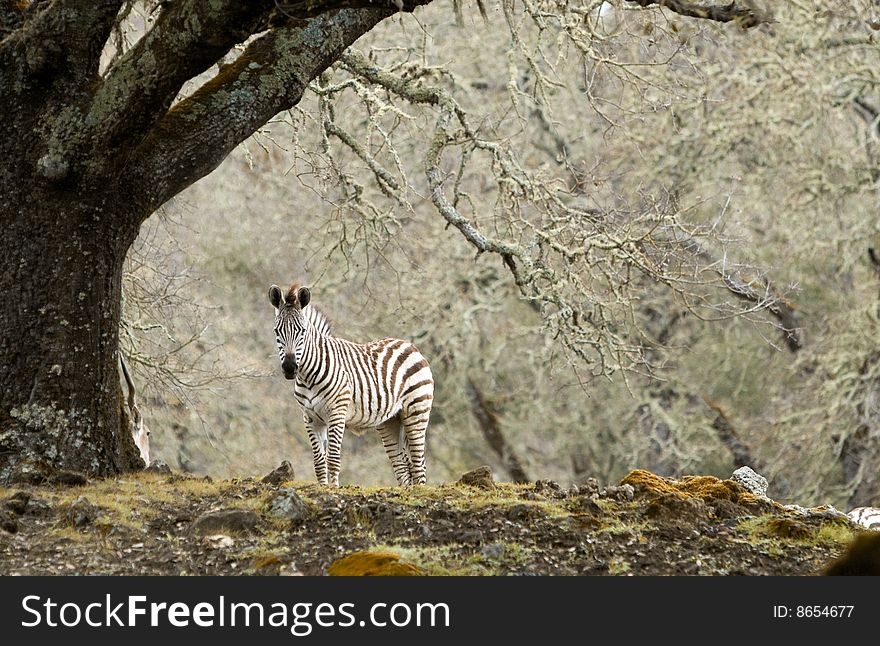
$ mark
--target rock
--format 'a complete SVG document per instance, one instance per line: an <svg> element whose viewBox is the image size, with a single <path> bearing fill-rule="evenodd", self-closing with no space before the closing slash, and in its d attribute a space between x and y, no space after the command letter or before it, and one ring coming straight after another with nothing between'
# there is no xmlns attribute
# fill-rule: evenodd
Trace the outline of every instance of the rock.
<svg viewBox="0 0 880 646"><path fill-rule="evenodd" d="M848 519L847 515L830 505L826 505L810 508L806 508L796 504L784 505L784 509L794 512L795 515L802 517L810 517L824 519Z"/></svg>
<svg viewBox="0 0 880 646"><path fill-rule="evenodd" d="M558 498L564 497L562 487L556 482L552 480L548 480L539 480L535 482L535 492L549 497Z"/></svg>
<svg viewBox="0 0 880 646"><path fill-rule="evenodd" d="M80 496L72 503L61 507L60 512L60 516L63 521L77 529L82 529L93 523L99 514L98 508L93 505L87 498Z"/></svg>
<svg viewBox="0 0 880 646"><path fill-rule="evenodd" d="M281 566L278 572L278 576L304 576L302 572L298 570L298 569L295 563L289 563Z"/></svg>
<svg viewBox="0 0 880 646"><path fill-rule="evenodd" d="M31 498L29 493L21 491L20 490L3 501L3 507L7 509L18 516L23 515Z"/></svg>
<svg viewBox="0 0 880 646"><path fill-rule="evenodd" d="M253 511L241 509L223 509L204 513L193 522L191 528L192 532L204 536L217 534L248 535L255 533L260 522L259 516Z"/></svg>
<svg viewBox="0 0 880 646"><path fill-rule="evenodd" d="M426 574L421 568L413 564L400 561L400 555L390 552L381 552L359 551L336 560L327 568L327 574L331 576L418 576Z"/></svg>
<svg viewBox="0 0 880 646"><path fill-rule="evenodd" d="M785 505L785 508L799 516L810 516L810 511L806 507L802 507L799 505Z"/></svg>
<svg viewBox="0 0 880 646"><path fill-rule="evenodd" d="M274 470L262 478L261 482L266 484L279 485L286 481L294 479L294 471L289 461L285 460Z"/></svg>
<svg viewBox="0 0 880 646"><path fill-rule="evenodd" d="M17 466L14 471L10 474L10 484L24 484L37 485L45 483L48 479L45 470L39 466L28 463L24 463Z"/></svg>
<svg viewBox="0 0 880 646"><path fill-rule="evenodd" d="M501 543L493 543L483 547L481 550L481 555L485 558L495 560L500 559L504 554L506 550L505 545Z"/></svg>
<svg viewBox="0 0 880 646"><path fill-rule="evenodd" d="M733 472L731 479L741 485L747 490L757 496L765 497L768 487L768 482L766 478L757 473L748 466L742 466Z"/></svg>
<svg viewBox="0 0 880 646"><path fill-rule="evenodd" d="M616 486L608 486L603 489L599 495L604 498L609 498L624 502L631 502L634 498L634 487L629 483Z"/></svg>
<svg viewBox="0 0 880 646"><path fill-rule="evenodd" d="M146 472L158 474L163 475L172 475L172 471L170 467L163 461L159 459L155 459L143 470Z"/></svg>
<svg viewBox="0 0 880 646"><path fill-rule="evenodd" d="M600 516L589 512L581 512L575 509L575 513L564 521L565 524L577 531L594 531L603 525L603 521Z"/></svg>
<svg viewBox="0 0 880 646"><path fill-rule="evenodd" d="M82 473L56 469L49 465L41 463L24 462L18 465L10 475L9 482L13 484L28 484L33 485L48 484L64 486L79 486L87 484L88 480Z"/></svg>
<svg viewBox="0 0 880 646"><path fill-rule="evenodd" d="M576 513L585 513L598 518L604 515L604 511L597 501L591 498L581 496L576 498L571 504L571 509Z"/></svg>
<svg viewBox="0 0 880 646"><path fill-rule="evenodd" d="M460 478L458 482L464 484L483 489L494 489L495 487L490 467L485 465L479 467L464 474Z"/></svg>
<svg viewBox="0 0 880 646"><path fill-rule="evenodd" d="M726 499L717 499L710 502L710 508L712 513L716 518L726 520L745 517L753 515L747 507Z"/></svg>
<svg viewBox="0 0 880 646"><path fill-rule="evenodd" d="M648 502L644 509L645 516L661 522L666 525L696 525L708 519L710 512L705 502L699 498L689 498L673 493L667 493L654 498Z"/></svg>
<svg viewBox="0 0 880 646"><path fill-rule="evenodd" d="M721 480L712 476L683 476L678 479L662 477L644 470L634 470L622 479L621 485L629 484L633 486L636 498L649 500L661 496L673 494L688 498L696 498L721 510L724 517L732 517L781 511L783 507L764 496L758 496L749 491L741 484L732 480ZM734 506L740 507L740 511L735 510Z"/></svg>
<svg viewBox="0 0 880 646"><path fill-rule="evenodd" d="M567 492L569 497L576 497L580 495L580 489L577 484L571 484Z"/></svg>
<svg viewBox="0 0 880 646"><path fill-rule="evenodd" d="M865 575L876 576L880 575L880 533L864 532L857 536L842 555L825 569L824 574L829 576L850 575Z"/></svg>
<svg viewBox="0 0 880 646"><path fill-rule="evenodd" d="M777 518L772 518L766 521L765 526L766 533L776 537L788 539L801 540L806 539L812 536L813 532L810 526L799 520L790 518L781 517Z"/></svg>
<svg viewBox="0 0 880 646"><path fill-rule="evenodd" d="M233 538L224 534L214 534L212 535L208 535L203 538L203 543L208 547L212 549L226 549L234 546L235 542Z"/></svg>
<svg viewBox="0 0 880 646"><path fill-rule="evenodd" d="M298 525L313 515L312 509L299 495L293 488L281 488L269 501L267 505L266 512L269 516L280 519L289 521L293 524Z"/></svg>
<svg viewBox="0 0 880 646"><path fill-rule="evenodd" d="M18 522L16 516L12 511L6 510L0 510L0 529L12 534L16 533L18 530Z"/></svg>
<svg viewBox="0 0 880 646"><path fill-rule="evenodd" d="M275 554L263 554L254 557L251 562L251 566L254 570L258 570L265 574L277 574L283 564L282 558Z"/></svg>
<svg viewBox="0 0 880 646"><path fill-rule="evenodd" d="M597 478L589 477L578 483L579 494L588 496L600 493L599 492L599 484Z"/></svg>
<svg viewBox="0 0 880 646"><path fill-rule="evenodd" d="M830 505L821 505L821 506L809 508L807 511L810 516L818 518L836 520L849 519L848 515Z"/></svg>
<svg viewBox="0 0 880 646"><path fill-rule="evenodd" d="M87 484L88 480L84 475L78 472L59 470L54 473L47 479L50 484L65 486L81 486Z"/></svg>

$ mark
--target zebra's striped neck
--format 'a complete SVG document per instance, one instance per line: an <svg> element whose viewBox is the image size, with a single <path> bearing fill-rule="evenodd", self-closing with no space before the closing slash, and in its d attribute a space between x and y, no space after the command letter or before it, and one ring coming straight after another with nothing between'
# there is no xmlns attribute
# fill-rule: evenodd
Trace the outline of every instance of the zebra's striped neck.
<svg viewBox="0 0 880 646"><path fill-rule="evenodd" d="M312 305L307 305L302 311L304 317L307 321L309 328L318 334L324 336L330 336L332 335L330 322L323 313Z"/></svg>
<svg viewBox="0 0 880 646"><path fill-rule="evenodd" d="M299 383L308 388L314 388L321 375L320 350L320 346L328 336L330 337L329 333L323 333L317 328L310 325L305 331L303 339L303 350L296 379ZM327 328L329 331L329 324Z"/></svg>

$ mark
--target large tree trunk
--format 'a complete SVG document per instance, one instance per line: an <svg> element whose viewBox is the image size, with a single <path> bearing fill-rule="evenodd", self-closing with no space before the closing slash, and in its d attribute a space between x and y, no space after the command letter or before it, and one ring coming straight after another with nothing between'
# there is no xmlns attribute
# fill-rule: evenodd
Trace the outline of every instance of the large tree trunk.
<svg viewBox="0 0 880 646"><path fill-rule="evenodd" d="M117 350L122 262L138 228L132 217L120 217L112 200L88 196L86 202L82 191L45 189L32 186L27 192L0 185L0 194L14 197L0 205L0 219L5 225L0 241L0 290L4 303L0 311L0 361L4 376L0 404L0 481L41 478L60 468L102 475L143 466L132 439L123 409L117 366Z"/></svg>

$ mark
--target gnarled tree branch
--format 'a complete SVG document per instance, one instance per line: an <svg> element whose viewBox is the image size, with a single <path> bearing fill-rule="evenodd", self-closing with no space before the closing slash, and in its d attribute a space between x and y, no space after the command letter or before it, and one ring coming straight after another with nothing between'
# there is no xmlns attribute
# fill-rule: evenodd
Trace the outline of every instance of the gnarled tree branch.
<svg viewBox="0 0 880 646"><path fill-rule="evenodd" d="M2 0L0 3L0 38L19 27L23 21L27 7L27 3L23 0Z"/></svg>
<svg viewBox="0 0 880 646"><path fill-rule="evenodd" d="M26 7L24 3L13 0L5 0L0 7L0 36L5 30L9 34L0 41L0 78L6 99L0 102L0 106L14 108L17 97L27 94L32 100L34 92L42 94L51 89L50 79L64 76L66 81L90 82L97 73L101 52L112 28L123 0L96 0L90 3L77 0L59 0L39 6ZM19 82L9 83L10 78L14 78Z"/></svg>
<svg viewBox="0 0 880 646"><path fill-rule="evenodd" d="M361 9L344 9L322 15L295 26L276 28L254 40L238 58L193 94L173 107L147 136L130 158L129 165L133 172L132 182L145 175L154 178L154 184L145 197L151 210L215 168L231 150L274 115L297 104L308 84L335 61L348 46L397 9L390 6ZM415 0L407 3L409 9L430 0Z"/></svg>
<svg viewBox="0 0 880 646"><path fill-rule="evenodd" d="M681 0L628 0L626 1L644 7L655 5L665 7L674 12L684 16L720 22L736 22L744 28L750 28L768 21L768 17L756 8L750 0L735 0L725 5L703 5L698 3Z"/></svg>
<svg viewBox="0 0 880 646"><path fill-rule="evenodd" d="M48 142L48 157L69 162L80 157L83 148L98 147L112 152L135 145L165 113L185 82L210 67L234 45L247 39L262 19L274 6L273 0L263 0L243 3L227 0L209 4L200 0L181 0L170 4L160 12L157 22L132 49L123 55L94 92L90 102L80 110L60 114L55 121Z"/></svg>
<svg viewBox="0 0 880 646"><path fill-rule="evenodd" d="M450 138L449 130L452 126L453 121L457 120L470 139L477 140L476 134L468 125L463 112L454 99L447 91L439 87L426 87L413 80L407 80L376 67L360 53L349 51L340 59L352 72L412 102L438 106L440 110L431 144L426 154L426 174L429 184L431 199L441 216L461 233L467 241L475 247L479 253L489 252L499 254L513 274L518 285L522 286L525 280L515 261L520 261L530 272L533 268L532 258L520 246L492 238L480 231L458 211L443 192L445 176L440 167L440 157Z"/></svg>

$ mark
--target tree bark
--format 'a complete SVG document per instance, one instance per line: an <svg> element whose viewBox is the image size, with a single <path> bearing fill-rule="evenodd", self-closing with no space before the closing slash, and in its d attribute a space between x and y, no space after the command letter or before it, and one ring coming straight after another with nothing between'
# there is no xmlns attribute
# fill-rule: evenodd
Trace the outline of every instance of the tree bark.
<svg viewBox="0 0 880 646"><path fill-rule="evenodd" d="M0 291L5 305L0 309L0 361L4 376L0 402L0 482L43 479L58 469L105 475L144 466L133 443L125 414L117 368L117 353L122 265L127 250L138 231L132 216L118 217L118 205L109 197L84 201L75 191L47 189L33 185L14 192L8 184L0 184L0 193L5 198L0 209L4 235L0 236Z"/></svg>

